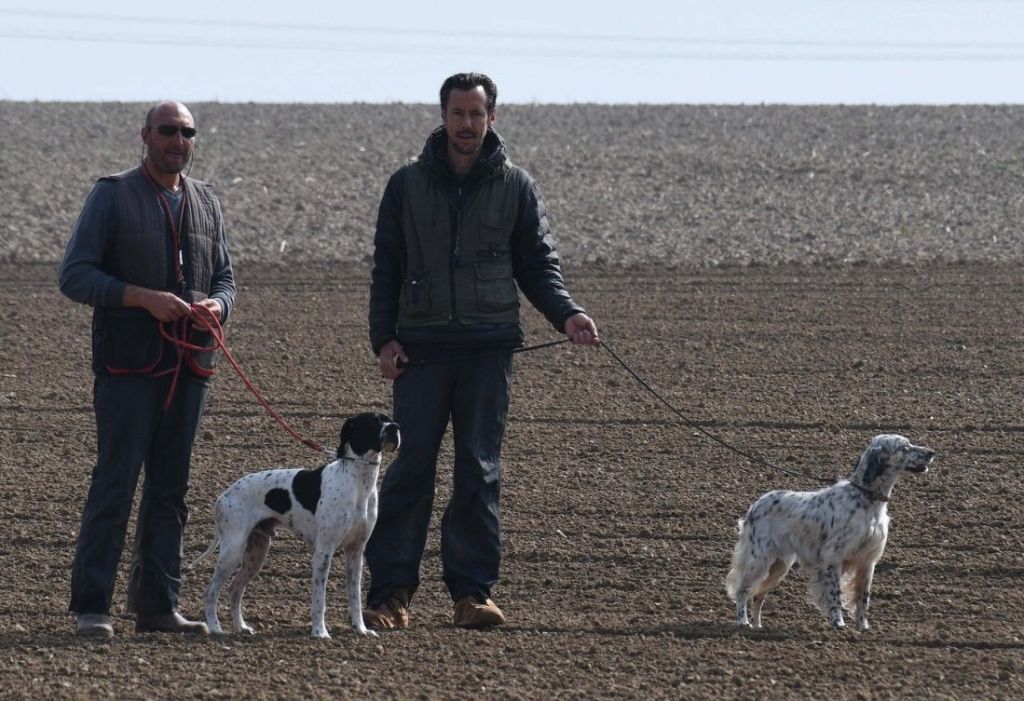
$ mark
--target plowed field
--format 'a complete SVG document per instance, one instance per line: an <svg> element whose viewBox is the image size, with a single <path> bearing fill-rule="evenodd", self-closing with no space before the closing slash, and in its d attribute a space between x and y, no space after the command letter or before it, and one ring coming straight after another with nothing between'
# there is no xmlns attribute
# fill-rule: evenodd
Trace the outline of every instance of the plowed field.
<svg viewBox="0 0 1024 701"><path fill-rule="evenodd" d="M116 638L109 644L76 640L66 608L71 557L94 454L87 309L69 302L55 289L54 264L0 266L0 515L0 696L12 698L784 698L1018 698L1024 695L1024 636L1021 461L1022 305L1024 286L1015 265L953 265L672 269L653 267L568 266L566 275L575 295L596 319L609 346L690 420L723 440L807 478L753 465L676 417L634 381L604 350L557 347L517 356L513 402L504 452L504 576L494 593L511 624L488 633L455 630L442 584L436 531L430 539L411 630L365 640L345 626L342 568L335 568L329 591L330 642L309 639L310 553L294 536L279 536L245 603L256 636L197 640L134 633L124 606L124 568L115 597ZM847 472L872 435L898 431L938 452L931 471L899 482L892 496L890 542L875 577L871 631L836 631L805 601L806 574L796 570L766 604L764 631L737 630L723 586L738 519L756 496L771 488L809 489ZM305 434L332 444L344 416L365 409L389 409L389 385L377 375L364 335L368 269L357 264L286 267L252 263L238 266L239 302L228 340L239 362L279 411ZM209 542L212 504L219 491L246 471L284 465L317 465L317 457L277 428L226 365L222 365L196 446L185 556L196 556ZM209 561L184 578L182 610L199 616ZM531 343L556 338L532 311L524 319ZM451 446L444 446L438 508L449 489Z"/></svg>

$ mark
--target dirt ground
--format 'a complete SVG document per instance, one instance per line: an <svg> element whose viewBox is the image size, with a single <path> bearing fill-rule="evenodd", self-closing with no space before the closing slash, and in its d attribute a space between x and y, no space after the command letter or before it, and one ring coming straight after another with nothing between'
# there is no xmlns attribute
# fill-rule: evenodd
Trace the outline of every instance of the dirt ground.
<svg viewBox="0 0 1024 701"><path fill-rule="evenodd" d="M568 268L569 285L600 324L608 345L699 427L807 479L755 466L684 424L635 383L604 350L558 347L518 356L504 463L503 511L505 548L502 580L494 593L511 623L490 633L455 630L442 585L436 531L432 531L411 630L364 640L345 625L343 572L336 567L329 588L330 642L309 639L310 553L296 537L281 535L245 603L256 636L197 640L134 633L124 606L124 567L115 596L116 637L110 644L76 640L66 609L70 563L95 448L87 348L89 311L62 298L55 287L55 265L1 265L0 273L0 504L0 696L7 698L740 698L1020 698L1024 693L1024 636L1021 462L1024 286L1017 268L986 265L729 268L704 270ZM889 547L876 573L870 632L833 631L806 600L804 573L795 571L766 605L764 631L737 630L723 586L738 519L756 496L771 488L809 489L846 473L873 434L898 431L938 452L932 471L900 482L893 493ZM357 265L295 269L248 265L239 268L239 302L229 335L235 356L270 400L303 434L332 445L343 417L360 410L389 408L389 387L376 373L364 338L368 269ZM216 382L195 453L186 557L198 555L210 538L212 504L219 491L246 471L284 465L317 465L317 457L276 427L225 365ZM210 562L185 576L182 609L197 616ZM524 319L533 343L556 338L532 310ZM445 503L451 469L442 465L436 504Z"/></svg>

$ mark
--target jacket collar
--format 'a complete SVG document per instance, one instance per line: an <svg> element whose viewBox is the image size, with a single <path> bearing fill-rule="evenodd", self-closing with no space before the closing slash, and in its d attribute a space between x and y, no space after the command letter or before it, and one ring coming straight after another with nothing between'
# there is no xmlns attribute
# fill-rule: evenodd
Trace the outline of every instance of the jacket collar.
<svg viewBox="0 0 1024 701"><path fill-rule="evenodd" d="M507 151L504 140L494 129L488 128L479 157L467 177L471 179L486 177L501 169L507 161ZM427 139L420 157L421 162L428 166L432 171L441 176L451 179L455 177L447 157L447 135L444 124L434 130Z"/></svg>

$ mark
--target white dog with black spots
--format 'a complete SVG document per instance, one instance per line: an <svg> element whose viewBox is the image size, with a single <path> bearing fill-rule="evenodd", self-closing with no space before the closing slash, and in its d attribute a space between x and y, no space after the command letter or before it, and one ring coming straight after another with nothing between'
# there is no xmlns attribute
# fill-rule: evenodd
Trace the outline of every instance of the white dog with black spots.
<svg viewBox="0 0 1024 701"><path fill-rule="evenodd" d="M727 594L736 604L736 625L761 627L761 611L766 596L784 577L796 561L809 572L811 601L825 613L835 629L844 628L843 607L852 610L858 629L865 630L869 627L867 616L873 572L886 546L889 521L887 503L893 486L904 473L925 473L934 457L932 449L914 445L902 435L884 434L873 438L850 476L829 487L813 492L771 491L758 498L739 522L739 535L726 581ZM748 619L748 600L752 600L752 612Z"/></svg>
<svg viewBox="0 0 1024 701"><path fill-rule="evenodd" d="M361 582L364 550L377 518L377 482L383 451L398 449L400 442L399 426L384 414L364 413L348 419L343 425L335 461L316 469L275 469L246 475L227 488L216 500L215 537L207 550L188 566L193 567L219 547L219 556L211 581L204 594L206 621L211 634L223 634L217 612L219 593L228 577L237 571L228 589L234 632L253 633L241 615L241 602L246 586L262 567L277 525L285 526L313 546L312 637L330 638L325 622L326 585L334 553L340 548L345 552L348 609L351 626L360 635L377 635L366 628L361 613Z"/></svg>

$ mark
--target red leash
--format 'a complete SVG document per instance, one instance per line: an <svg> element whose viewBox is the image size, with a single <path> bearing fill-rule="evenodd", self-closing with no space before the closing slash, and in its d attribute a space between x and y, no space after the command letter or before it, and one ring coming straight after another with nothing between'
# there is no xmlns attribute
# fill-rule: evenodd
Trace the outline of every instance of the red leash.
<svg viewBox="0 0 1024 701"><path fill-rule="evenodd" d="M179 348L179 354L183 355L182 351L187 350L202 352L220 350L246 386L264 408L284 430L299 442L313 450L330 455L329 451L322 446L303 436L289 425L270 405L244 373L224 342L223 330L216 315L207 307L197 304L192 304L192 318L183 324L173 323L174 330L181 328L181 336L173 335L165 328L166 324L160 323L160 332L163 337ZM202 346L190 343L186 340L188 323L194 323L211 334L214 342L209 346ZM169 403L174 391L183 362L181 359L175 371L175 375L167 401Z"/></svg>

